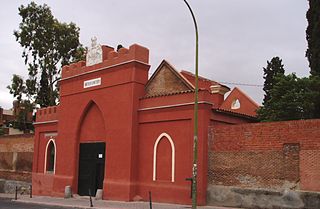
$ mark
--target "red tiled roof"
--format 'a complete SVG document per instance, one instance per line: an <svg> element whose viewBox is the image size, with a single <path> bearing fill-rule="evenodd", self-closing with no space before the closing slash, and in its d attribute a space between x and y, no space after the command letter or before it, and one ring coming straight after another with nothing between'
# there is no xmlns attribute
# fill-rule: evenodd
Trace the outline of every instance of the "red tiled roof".
<svg viewBox="0 0 320 209"><path fill-rule="evenodd" d="M236 116L239 116L255 120L257 120L257 117L250 115L241 113L235 112L234 111L220 108L214 108L213 110L217 112L224 113Z"/></svg>

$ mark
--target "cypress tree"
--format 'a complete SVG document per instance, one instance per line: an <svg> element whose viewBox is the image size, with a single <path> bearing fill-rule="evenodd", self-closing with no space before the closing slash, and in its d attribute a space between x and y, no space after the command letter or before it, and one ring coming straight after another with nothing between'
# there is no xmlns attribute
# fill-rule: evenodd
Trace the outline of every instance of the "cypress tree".
<svg viewBox="0 0 320 209"><path fill-rule="evenodd" d="M263 101L263 105L267 103L266 102L270 100L271 98L270 92L275 84L275 77L279 75L284 75L285 70L284 69L284 65L282 64L282 60L278 57L273 57L270 62L268 60L267 63L267 67L263 68L264 73L264 77L265 81L264 80L264 85L263 89L265 93Z"/></svg>
<svg viewBox="0 0 320 209"><path fill-rule="evenodd" d="M312 81L315 81L313 86L314 94L316 95L314 101L315 107L314 114L315 118L320 118L320 97L319 93L320 85L319 80L320 82L320 0L309 0L309 9L307 12L306 17L308 22L308 26L306 32L306 37L308 45L308 47L306 53L306 57L308 58L310 70L311 77Z"/></svg>
<svg viewBox="0 0 320 209"><path fill-rule="evenodd" d="M48 80L48 75L46 70L43 70L41 75L40 84L40 88L38 93L37 102L41 107L46 107L55 104L51 104L50 100L50 96L49 96L51 92L50 92Z"/></svg>
<svg viewBox="0 0 320 209"><path fill-rule="evenodd" d="M309 9L307 12L306 17L308 22L308 26L306 32L306 37L308 44L308 48L306 52L306 58L307 56L309 62L310 72L312 76L320 76L320 0L309 0Z"/></svg>

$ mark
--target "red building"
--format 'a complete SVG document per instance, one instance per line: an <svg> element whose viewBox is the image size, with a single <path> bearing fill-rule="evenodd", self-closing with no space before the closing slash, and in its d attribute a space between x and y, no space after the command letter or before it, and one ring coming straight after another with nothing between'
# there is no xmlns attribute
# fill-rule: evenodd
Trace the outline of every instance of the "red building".
<svg viewBox="0 0 320 209"><path fill-rule="evenodd" d="M26 133L29 133L32 128L32 122L33 120L32 111L28 111L28 106L27 108L25 101L19 102L16 99L13 103L13 108L6 110L0 107L0 128L2 131L4 135L14 135Z"/></svg>
<svg viewBox="0 0 320 209"><path fill-rule="evenodd" d="M153 199L159 202L190 203L190 182L185 179L192 176L193 141L194 75L185 71L179 73L168 62L163 61L152 76L148 80L149 63L149 53L148 49L135 44L127 48L121 48L116 52L112 47L98 45L93 41L91 49L87 55L87 62L83 61L63 67L60 85L60 102L58 106L41 109L37 111L35 127L35 140L32 181L34 194L40 195L63 196L66 186L71 186L73 192L82 195L95 194L97 189L103 189L103 198L108 199L129 201L137 198L148 199L148 191L152 192ZM205 204L206 200L207 178L208 126L218 124L233 124L246 123L255 121L254 107L246 107L248 98L241 93L234 93L232 97L239 100L240 104L236 107L239 112L233 110L231 105L224 105L224 94L230 90L228 87L204 78L199 78L199 146L198 175L198 204Z"/></svg>

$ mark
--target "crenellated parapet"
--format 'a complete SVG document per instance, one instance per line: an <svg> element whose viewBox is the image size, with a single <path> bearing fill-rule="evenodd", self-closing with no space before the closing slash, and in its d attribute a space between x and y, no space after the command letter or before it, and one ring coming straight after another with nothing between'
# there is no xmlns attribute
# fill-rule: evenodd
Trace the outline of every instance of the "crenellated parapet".
<svg viewBox="0 0 320 209"><path fill-rule="evenodd" d="M51 107L42 108L37 110L36 115L36 122L41 122L54 121L58 120L58 114L59 106L49 106Z"/></svg>
<svg viewBox="0 0 320 209"><path fill-rule="evenodd" d="M99 69L109 67L126 63L132 61L137 61L148 64L149 60L149 50L146 48L137 44L134 44L129 47L129 49L125 48L121 48L117 51L114 50L114 48L107 46L101 46L102 50L102 62L90 66L86 66L86 61L81 61L69 65L63 66L62 71L62 79L78 75Z"/></svg>

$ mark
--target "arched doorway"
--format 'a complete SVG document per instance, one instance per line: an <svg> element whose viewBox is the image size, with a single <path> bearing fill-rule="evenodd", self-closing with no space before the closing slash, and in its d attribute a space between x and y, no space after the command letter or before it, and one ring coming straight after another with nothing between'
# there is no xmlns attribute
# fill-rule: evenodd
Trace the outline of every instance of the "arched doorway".
<svg viewBox="0 0 320 209"><path fill-rule="evenodd" d="M95 196L97 189L103 189L103 185L105 169L105 160L106 162L105 153L106 148L105 137L106 135L104 121L102 114L98 106L94 102L90 102L85 111L82 120L80 127L79 143L79 158L78 181L78 195L90 195Z"/></svg>

